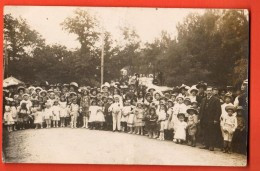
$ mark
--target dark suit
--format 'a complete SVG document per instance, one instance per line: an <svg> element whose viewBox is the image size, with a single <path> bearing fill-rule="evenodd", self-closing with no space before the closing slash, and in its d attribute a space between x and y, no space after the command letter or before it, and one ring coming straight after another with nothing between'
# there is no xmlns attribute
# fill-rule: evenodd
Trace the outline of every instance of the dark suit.
<svg viewBox="0 0 260 171"><path fill-rule="evenodd" d="M203 129L204 135L204 141L206 146L209 147L214 147L215 145L216 140L217 136L217 131L219 126L219 122L221 113L221 107L220 100L216 97L212 96L209 100L207 97L203 98L200 106L200 110L199 117L202 129ZM217 121L217 123L214 123L214 121Z"/></svg>

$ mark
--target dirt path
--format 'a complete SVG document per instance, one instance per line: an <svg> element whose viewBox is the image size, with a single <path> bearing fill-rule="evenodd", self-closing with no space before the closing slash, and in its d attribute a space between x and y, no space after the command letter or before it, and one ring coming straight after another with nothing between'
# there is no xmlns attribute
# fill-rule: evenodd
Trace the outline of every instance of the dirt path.
<svg viewBox="0 0 260 171"><path fill-rule="evenodd" d="M9 144L6 149L6 162L40 163L77 163L116 164L138 164L161 165L206 165L229 166L246 166L246 156L238 154L225 154L219 151L215 151L213 152L183 145L174 144L173 142L147 139L147 137L122 133L115 133L111 132L81 129L59 128L54 128L50 129L27 130L12 132L9 136Z"/></svg>

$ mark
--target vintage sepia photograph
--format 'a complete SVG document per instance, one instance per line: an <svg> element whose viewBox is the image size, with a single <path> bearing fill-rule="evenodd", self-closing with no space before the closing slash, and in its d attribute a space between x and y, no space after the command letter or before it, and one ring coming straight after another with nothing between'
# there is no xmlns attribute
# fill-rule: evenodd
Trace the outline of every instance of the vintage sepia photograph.
<svg viewBox="0 0 260 171"><path fill-rule="evenodd" d="M4 6L3 82L2 145L3 163L49 163L74 164L153 165L212 166L228 166L245 167L248 162L248 127L249 123L248 102L249 36L249 11L245 9L150 8L116 7L14 6Z"/></svg>

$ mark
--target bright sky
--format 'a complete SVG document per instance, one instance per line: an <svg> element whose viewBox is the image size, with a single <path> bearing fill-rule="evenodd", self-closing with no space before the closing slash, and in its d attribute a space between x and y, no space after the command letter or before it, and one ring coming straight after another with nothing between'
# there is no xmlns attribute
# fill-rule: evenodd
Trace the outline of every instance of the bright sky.
<svg viewBox="0 0 260 171"><path fill-rule="evenodd" d="M98 18L105 29L111 33L113 38L118 40L121 36L119 28L125 26L130 26L136 29L137 34L139 35L142 42L152 42L155 38L160 36L161 31L164 30L168 32L172 36L177 35L176 26L178 22L182 22L185 17L191 12L195 12L202 13L206 10L202 9L198 9L156 8L123 8L101 7L58 7L36 6L7 6L3 9L5 14L10 13L15 17L21 17L26 19L28 23L31 27L39 32L46 40L46 44L55 44L55 43L64 45L71 49L79 47L79 43L78 43L74 34L70 34L66 31L62 30L60 23L62 23L66 17L73 16L73 11L77 8L85 9Z"/></svg>

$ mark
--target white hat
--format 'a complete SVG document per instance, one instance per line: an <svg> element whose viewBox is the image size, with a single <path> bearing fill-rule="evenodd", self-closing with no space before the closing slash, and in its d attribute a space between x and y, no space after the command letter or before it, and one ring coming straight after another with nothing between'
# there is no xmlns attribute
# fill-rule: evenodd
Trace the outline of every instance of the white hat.
<svg viewBox="0 0 260 171"><path fill-rule="evenodd" d="M27 96L29 97L30 95L26 93L22 95L22 97Z"/></svg>
<svg viewBox="0 0 260 171"><path fill-rule="evenodd" d="M102 90L105 86L106 87L110 88L110 84L107 82L105 82L101 87Z"/></svg>
<svg viewBox="0 0 260 171"><path fill-rule="evenodd" d="M180 94L175 98L177 99L182 98L184 100L185 97L181 94Z"/></svg>
<svg viewBox="0 0 260 171"><path fill-rule="evenodd" d="M32 90L30 89L35 90L35 87L33 86L28 87L29 90Z"/></svg>
<svg viewBox="0 0 260 171"><path fill-rule="evenodd" d="M116 98L120 99L120 96L118 95L114 95L114 100Z"/></svg>
<svg viewBox="0 0 260 171"><path fill-rule="evenodd" d="M70 86L74 86L78 88L78 84L76 82L72 82L71 81Z"/></svg>
<svg viewBox="0 0 260 171"><path fill-rule="evenodd" d="M45 90L43 90L38 93L42 96L42 92L43 93L47 94L47 91Z"/></svg>
<svg viewBox="0 0 260 171"><path fill-rule="evenodd" d="M188 91L190 94L193 90L194 91L198 92L198 90L196 86L197 85L193 85Z"/></svg>

